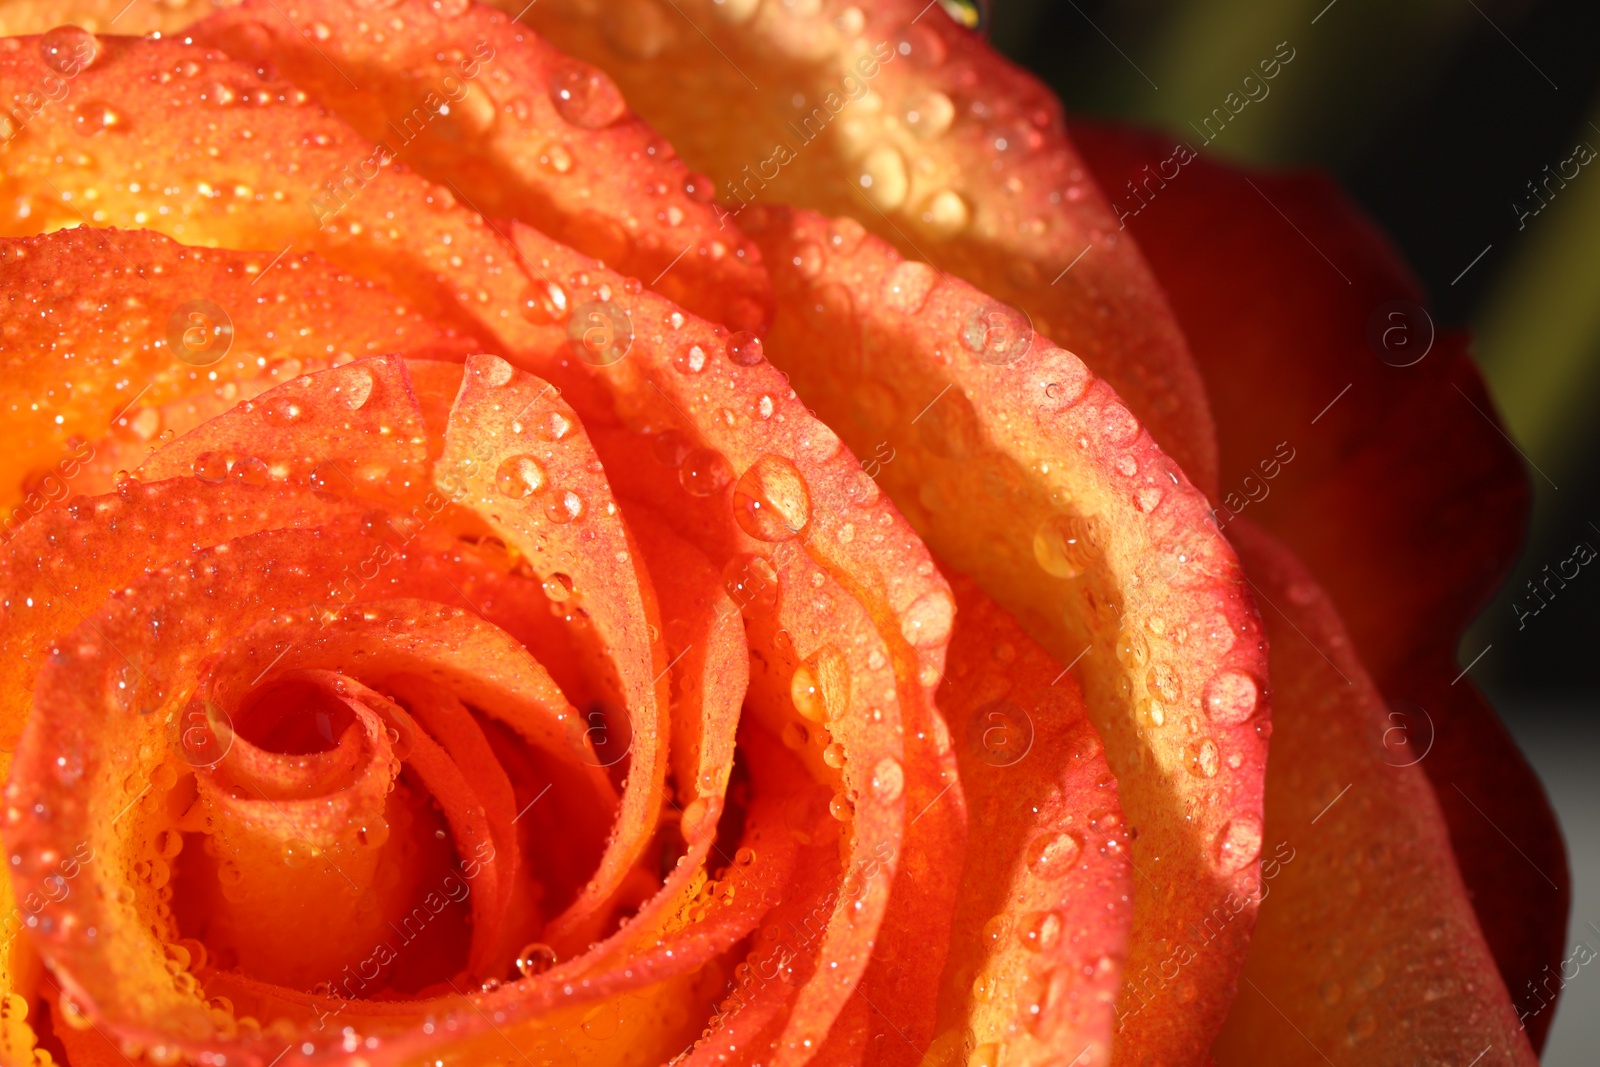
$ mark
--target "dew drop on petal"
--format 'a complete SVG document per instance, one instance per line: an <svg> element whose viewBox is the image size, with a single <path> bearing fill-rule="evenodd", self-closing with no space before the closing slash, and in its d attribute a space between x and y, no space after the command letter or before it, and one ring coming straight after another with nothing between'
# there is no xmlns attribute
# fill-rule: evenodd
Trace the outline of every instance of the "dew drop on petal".
<svg viewBox="0 0 1600 1067"><path fill-rule="evenodd" d="M1051 879L1062 877L1071 870L1082 850L1082 840L1074 833L1069 831L1042 835L1031 842L1026 851L1026 862L1029 869L1038 876Z"/></svg>
<svg viewBox="0 0 1600 1067"><path fill-rule="evenodd" d="M740 478L734 489L733 500L734 515L741 529L758 540L776 542L791 539L803 531L810 520L811 500L805 480L793 463L782 456L765 453Z"/></svg>
<svg viewBox="0 0 1600 1067"><path fill-rule="evenodd" d="M534 942L525 946L519 953L516 960L517 970L525 977L533 977L549 970L558 960L554 949L542 942Z"/></svg>
<svg viewBox="0 0 1600 1067"><path fill-rule="evenodd" d="M609 76L599 69L571 60L558 65L548 78L549 93L557 112L570 124L587 129L601 129L621 119L626 112L626 106L621 92Z"/></svg>
<svg viewBox="0 0 1600 1067"><path fill-rule="evenodd" d="M1204 706L1207 714L1213 721L1224 724L1235 724L1243 722L1255 712L1259 697L1259 689L1252 676L1242 671L1229 669L1218 673L1208 683L1205 689Z"/></svg>
<svg viewBox="0 0 1600 1067"><path fill-rule="evenodd" d="M505 459L496 469L496 487L502 495L514 499L521 499L543 488L547 481L544 469L531 455L517 455Z"/></svg>

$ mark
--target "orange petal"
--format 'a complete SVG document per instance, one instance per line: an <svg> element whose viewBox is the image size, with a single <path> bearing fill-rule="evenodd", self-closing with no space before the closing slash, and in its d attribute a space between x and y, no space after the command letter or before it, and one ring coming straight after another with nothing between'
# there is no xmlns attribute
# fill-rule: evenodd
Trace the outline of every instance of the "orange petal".
<svg viewBox="0 0 1600 1067"><path fill-rule="evenodd" d="M136 468L147 456L146 446L163 432L178 434L270 386L339 361L387 352L464 356L463 341L421 320L390 294L302 252L244 253L182 246L156 233L79 228L0 242L0 258L11 279L0 344L0 371L16 394L39 404L38 416L11 421L0 440L0 504L11 509L25 480L34 494L4 527L7 536L48 502L71 492L97 494L110 484L84 488L83 467L97 462L106 472ZM187 422L180 402L204 399L211 407ZM70 392L58 388L65 375L73 380Z"/></svg>
<svg viewBox="0 0 1600 1067"><path fill-rule="evenodd" d="M928 1055L939 1056L968 1042L994 1059L1003 1045L1007 1062L1052 1064L1075 1052L1081 1065L1110 1063L1115 1012L1132 913L1133 874L1123 813L1099 737L1089 722L1077 682L972 583L964 578L953 581L960 611L939 703L951 724L974 825L962 878L946 981L941 992L941 1034Z"/></svg>
<svg viewBox="0 0 1600 1067"><path fill-rule="evenodd" d="M1468 1062L1489 1048L1506 1063L1536 1064L1472 910L1466 888L1455 868L1442 812L1418 763L1426 753L1397 742L1383 699L1363 668L1330 600L1305 568L1273 538L1241 519L1232 531L1254 582L1277 611L1267 614L1274 683L1274 756L1268 772L1267 840L1275 843L1264 865L1262 905L1238 998L1214 1050L1221 1064L1321 1064L1334 1055L1369 1062L1394 1062L1422 1056Z"/></svg>
<svg viewBox="0 0 1600 1067"><path fill-rule="evenodd" d="M991 295L1026 309L1038 331L1080 354L1117 392L1159 443L1204 490L1215 486L1216 448L1203 385L1159 286L1092 181L1065 132L1058 102L1048 90L924 0L883 0L838 11L814 6L683 0L669 13L649 4L540 3L521 15L562 49L607 69L642 115L671 139L690 164L710 172L729 213L743 224L745 203L789 203L856 217L903 252L967 279ZM518 11L516 0L496 0L503 10Z"/></svg>
<svg viewBox="0 0 1600 1067"><path fill-rule="evenodd" d="M1135 906L1128 972L1157 963L1168 932L1227 907L1232 919L1215 947L1189 969L1194 998L1172 986L1156 994L1153 1008L1128 1017L1118 1037L1130 1053L1186 1063L1206 1047L1225 1015L1253 916L1261 826L1265 656L1256 614L1231 550L1208 520L1208 506L1105 383L1096 380L1079 359L1032 334L1018 315L967 286L899 256L852 221L775 210L746 217L774 270L780 310L767 344L796 386L866 459L866 464L949 565L965 569L1063 662L1078 665L1092 719L1106 741L1134 839Z"/></svg>
<svg viewBox="0 0 1600 1067"><path fill-rule="evenodd" d="M1459 634L1500 582L1521 544L1528 507L1528 473L1505 437L1463 334L1435 332L1421 287L1383 234L1326 178L1304 174L1254 174L1196 159L1129 224L1163 279L1202 366L1217 412L1224 472L1219 521L1241 512L1285 540L1330 593L1365 664L1388 699L1423 709L1427 718L1410 713L1415 738L1434 741L1423 763L1449 824L1455 855L1508 988L1519 991L1565 959L1569 893L1564 844L1542 787L1507 732L1456 661ZM1085 127L1078 132L1094 169L1108 186L1172 152L1169 144L1150 135ZM1528 1022L1537 1048L1554 1013L1540 1012ZM1517 826L1518 856L1495 827ZM1515 603L1520 613L1538 606L1530 595Z"/></svg>
<svg viewBox="0 0 1600 1067"><path fill-rule="evenodd" d="M557 396L552 386L493 356L470 357L434 482L458 504L476 510L546 582L567 582L580 591L602 651L616 673L602 735L620 751L599 753L607 767L629 760L618 831L590 885L548 932L554 943L564 946L569 938L580 945L592 940L600 908L616 893L626 872L639 858L653 828L667 766L667 745L662 730L667 702L666 656L651 632L659 633L659 614L647 570L603 480L597 476L599 464L574 411Z"/></svg>
<svg viewBox="0 0 1600 1067"><path fill-rule="evenodd" d="M705 180L692 175L667 143L630 114L609 77L563 55L502 13L475 4L446 10L421 0L386 5L381 20L351 4L313 0L285 9L255 1L219 13L187 30L187 36L254 64L271 63L368 137L426 177L445 184L475 212L518 218L625 274L640 277L682 306L736 329L761 329L770 316L770 287L754 247L735 230L719 226ZM325 220L338 218L349 187L318 199Z"/></svg>

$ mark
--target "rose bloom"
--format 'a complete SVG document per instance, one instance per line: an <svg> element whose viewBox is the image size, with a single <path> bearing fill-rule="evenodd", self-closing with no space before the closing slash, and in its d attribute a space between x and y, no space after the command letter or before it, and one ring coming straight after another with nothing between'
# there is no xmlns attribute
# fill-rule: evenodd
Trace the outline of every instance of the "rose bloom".
<svg viewBox="0 0 1600 1067"><path fill-rule="evenodd" d="M0 119L4 544L0 564L0 760L4 772L0 1057L6 1064L887 1064L928 1065L1531 1064L1550 1018L1567 901L1562 844L1538 785L1454 658L1456 636L1515 552L1528 490L1459 335L1434 335L1419 288L1382 237L1321 178L1244 173L1151 135L1066 125L1057 102L943 10L918 0L550 0L498 10L465 0L276 0L122 8L119 2L0 6Z"/></svg>

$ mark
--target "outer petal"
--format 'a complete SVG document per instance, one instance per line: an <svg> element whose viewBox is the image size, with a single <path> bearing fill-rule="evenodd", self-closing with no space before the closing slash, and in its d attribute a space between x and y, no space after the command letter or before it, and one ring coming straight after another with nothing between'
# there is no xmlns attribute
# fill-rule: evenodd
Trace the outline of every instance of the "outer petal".
<svg viewBox="0 0 1600 1067"><path fill-rule="evenodd" d="M0 261L8 277L0 317L0 369L12 398L0 449L0 505L8 505L7 537L43 505L70 492L95 494L110 487L78 482L79 475L137 468L158 436L183 434L208 417L302 373L384 352L461 357L467 349L462 339L421 319L390 293L293 249L261 253L185 247L156 233L75 229L0 242Z"/></svg>
<svg viewBox="0 0 1600 1067"><path fill-rule="evenodd" d="M1284 538L1329 590L1365 663L1387 699L1421 706L1408 722L1450 828L1458 862L1507 987L1518 992L1562 960L1569 896L1564 846L1541 786L1501 724L1456 663L1458 634L1503 576L1520 542L1528 498L1527 477L1497 421L1462 335L1433 333L1420 288L1383 236L1325 179L1306 175L1248 174L1200 159L1189 163L1129 224L1168 289L1205 374L1218 416L1224 470L1218 520L1240 511ZM1083 127L1077 133L1102 181L1112 187L1173 150L1153 136ZM1538 1048L1553 1013L1543 1012L1529 1025ZM1515 828L1513 849L1497 828Z"/></svg>
<svg viewBox="0 0 1600 1067"><path fill-rule="evenodd" d="M501 13L474 3L462 11L417 0L406 0L375 13L338 0L303 0L284 9L267 0L254 0L189 28L187 35L245 61L273 64L364 134L489 217L514 216L625 274L639 277L689 310L737 329L761 329L770 315L770 287L755 249L736 231L719 227L706 180L691 174L667 143L627 111L620 93L604 74L568 58ZM325 218L335 218L356 189L339 180L318 205Z"/></svg>
<svg viewBox="0 0 1600 1067"><path fill-rule="evenodd" d="M791 203L855 217L900 248L1028 310L1038 331L1075 351L1116 390L1167 453L1205 490L1214 486L1214 432L1201 383L1159 288L1092 181L1063 130L1058 102L1046 89L923 0L886 0L844 8L731 0L629 0L625 3L548 0L526 9L514 0L497 0L497 5L530 21L564 49L610 71L639 112L672 139L688 161L715 177L718 197L737 215L745 203Z"/></svg>
<svg viewBox="0 0 1600 1067"><path fill-rule="evenodd" d="M1264 866L1264 899L1239 995L1215 1050L1220 1064L1316 1064L1328 1062L1473 1062L1475 1058L1530 1066L1536 1063L1472 910L1467 890L1454 866L1440 805L1415 761L1421 752L1398 742L1382 699L1363 668L1327 596L1288 551L1245 519L1233 531L1253 581L1276 609L1265 619L1272 643L1275 718L1266 830L1274 852Z"/></svg>
<svg viewBox="0 0 1600 1067"><path fill-rule="evenodd" d="M1074 356L1037 337L1016 312L895 252L850 219L828 222L808 213L774 210L757 213L748 221L774 270L779 312L768 346L800 390L837 427L946 562L966 569L1060 661L1078 667L1092 720L1104 738L1134 839L1135 905L1128 973L1159 967L1179 933L1222 909L1228 917L1217 945L1190 968L1192 986L1123 991L1125 1052L1172 1064L1197 1059L1222 1023L1252 922L1261 839L1265 655L1258 620L1230 548L1209 521L1206 504L1112 392ZM1149 1010L1130 1012L1133 995L1143 996Z"/></svg>

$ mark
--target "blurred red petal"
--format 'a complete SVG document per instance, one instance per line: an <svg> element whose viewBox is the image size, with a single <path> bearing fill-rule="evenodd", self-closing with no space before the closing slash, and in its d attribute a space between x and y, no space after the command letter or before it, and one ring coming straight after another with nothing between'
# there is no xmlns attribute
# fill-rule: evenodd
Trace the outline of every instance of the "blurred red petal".
<svg viewBox="0 0 1600 1067"><path fill-rule="evenodd" d="M1223 474L1218 519L1239 511L1284 539L1330 592L1384 697L1422 706L1434 745L1423 763L1449 824L1455 855L1507 987L1518 991L1562 960L1570 894L1564 844L1542 787L1498 719L1462 674L1455 650L1463 627L1502 579L1521 542L1530 493L1522 463L1504 434L1461 334L1435 332L1421 288L1384 236L1325 178L1307 174L1249 173L1199 158L1153 189L1149 204L1128 223L1167 290L1198 359L1217 415ZM1081 124L1073 129L1098 177L1108 189L1146 180L1145 167L1172 155L1172 142L1159 136ZM1537 1049L1554 1013L1542 1012L1528 1023ZM1514 827L1514 848L1497 828Z"/></svg>

